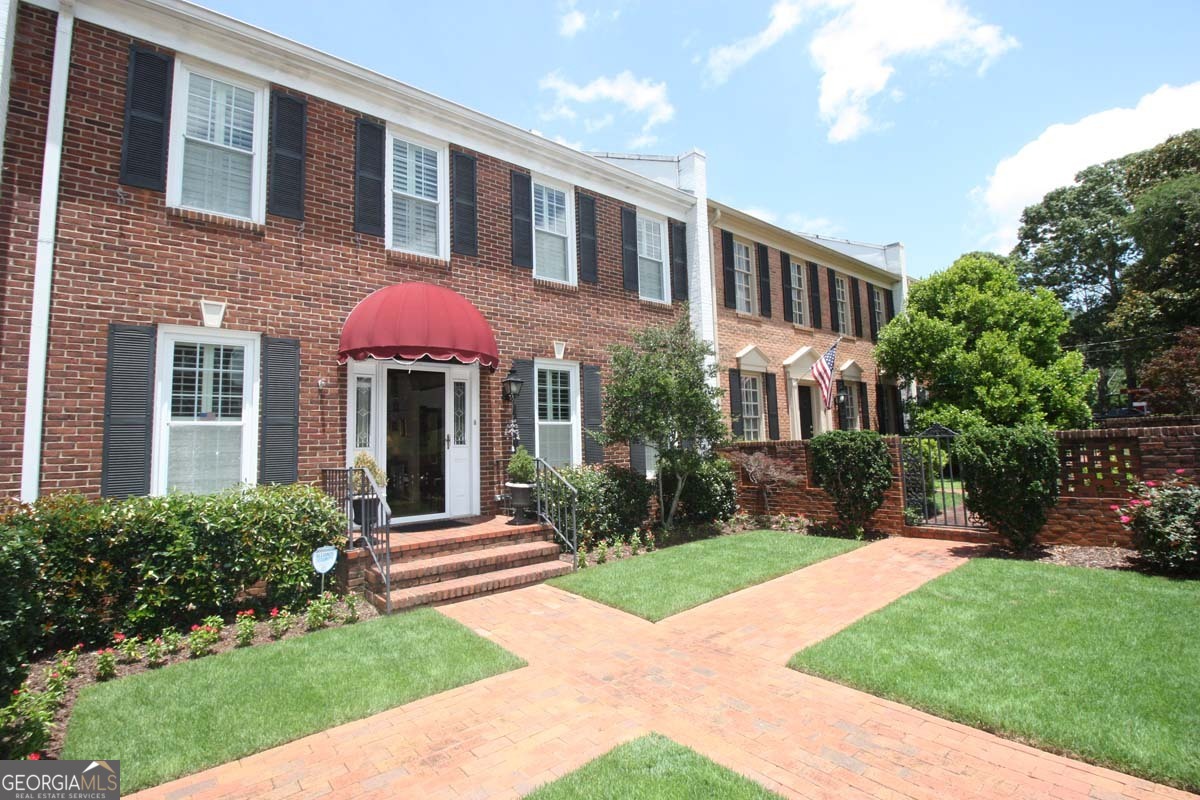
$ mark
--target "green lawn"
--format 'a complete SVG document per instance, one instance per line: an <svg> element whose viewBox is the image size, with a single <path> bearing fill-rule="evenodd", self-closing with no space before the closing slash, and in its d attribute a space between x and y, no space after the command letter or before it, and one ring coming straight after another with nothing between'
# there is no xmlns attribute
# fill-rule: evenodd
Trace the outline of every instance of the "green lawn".
<svg viewBox="0 0 1200 800"><path fill-rule="evenodd" d="M225 653L87 687L79 697L69 721L63 757L70 759L121 759L123 794L275 746L322 730L524 665L516 656L429 608L259 646Z"/></svg>
<svg viewBox="0 0 1200 800"><path fill-rule="evenodd" d="M526 800L693 800L697 798L720 798L724 800L761 800L779 798L758 784L719 765L693 751L657 734L652 734L624 744L578 769L536 790Z"/></svg>
<svg viewBox="0 0 1200 800"><path fill-rule="evenodd" d="M858 547L860 543L848 540L770 531L756 531L693 542L583 570L551 580L552 585L651 620L656 621L741 589L779 576Z"/></svg>
<svg viewBox="0 0 1200 800"><path fill-rule="evenodd" d="M794 655L790 666L924 709L935 714L1130 773L1194 789L1200 788L1200 584L1126 573L1003 560L979 559L935 580L828 639Z"/></svg>

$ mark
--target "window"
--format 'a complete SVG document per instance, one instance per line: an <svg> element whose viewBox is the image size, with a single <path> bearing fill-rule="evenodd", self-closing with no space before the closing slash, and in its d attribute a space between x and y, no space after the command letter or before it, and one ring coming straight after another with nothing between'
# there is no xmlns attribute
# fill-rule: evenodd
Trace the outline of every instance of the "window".
<svg viewBox="0 0 1200 800"><path fill-rule="evenodd" d="M844 420L847 430L858 430L861 426L861 421L859 403L859 382L847 381L844 383L845 391L845 415Z"/></svg>
<svg viewBox="0 0 1200 800"><path fill-rule="evenodd" d="M646 477L651 478L656 477L658 464L658 449L652 445L646 444L644 446Z"/></svg>
<svg viewBox="0 0 1200 800"><path fill-rule="evenodd" d="M243 334L164 330L160 335L159 367L157 373L158 413L156 417L156 492L212 493L255 480L257 466L256 389L258 336Z"/></svg>
<svg viewBox="0 0 1200 800"><path fill-rule="evenodd" d="M637 218L637 240L639 260L639 294L642 299L668 303L670 287L668 273L668 263L665 230L665 225L662 220L643 216L639 214Z"/></svg>
<svg viewBox="0 0 1200 800"><path fill-rule="evenodd" d="M539 365L536 370L536 454L552 466L559 467L579 463L579 444L580 438L576 408L577 371L575 367Z"/></svg>
<svg viewBox="0 0 1200 800"><path fill-rule="evenodd" d="M790 266L791 274L791 291L793 315L793 321L797 324L806 325L808 317L806 310L808 301L806 293L805 272L803 263L792 262Z"/></svg>
<svg viewBox="0 0 1200 800"><path fill-rule="evenodd" d="M882 288L872 287L872 311L876 324L876 330L881 331L887 322L885 310L886 306Z"/></svg>
<svg viewBox="0 0 1200 800"><path fill-rule="evenodd" d="M534 277L541 279L574 284L574 264L571 233L574 227L571 215L570 194L565 190L534 181L533 187L534 251Z"/></svg>
<svg viewBox="0 0 1200 800"><path fill-rule="evenodd" d="M356 376L355 381L355 448L371 450L373 446L371 434L372 424L372 408L373 380L371 376Z"/></svg>
<svg viewBox="0 0 1200 800"><path fill-rule="evenodd" d="M265 126L266 87L192 70L185 65L177 64L171 127L172 141L169 149L168 202L174 206L259 222L265 218L265 160L262 156Z"/></svg>
<svg viewBox="0 0 1200 800"><path fill-rule="evenodd" d="M838 332L849 336L850 330L849 294L846 279L838 274L835 278L835 284L836 300L838 312Z"/></svg>
<svg viewBox="0 0 1200 800"><path fill-rule="evenodd" d="M747 441L763 441L762 407L761 402L760 377L756 375L742 375L742 410L743 438Z"/></svg>
<svg viewBox="0 0 1200 800"><path fill-rule="evenodd" d="M754 285L753 272L753 264L750 246L741 242L734 242L734 268L735 272L736 310L743 313L754 313L754 300L753 289Z"/></svg>
<svg viewBox="0 0 1200 800"><path fill-rule="evenodd" d="M453 441L455 445L465 445L467 441L466 398L467 383L463 381L453 381L453 403L452 407L453 423Z"/></svg>
<svg viewBox="0 0 1200 800"><path fill-rule="evenodd" d="M391 137L390 235L388 240L391 248L420 255L442 257L442 204L441 178L445 173L442 154L439 150L396 137Z"/></svg>

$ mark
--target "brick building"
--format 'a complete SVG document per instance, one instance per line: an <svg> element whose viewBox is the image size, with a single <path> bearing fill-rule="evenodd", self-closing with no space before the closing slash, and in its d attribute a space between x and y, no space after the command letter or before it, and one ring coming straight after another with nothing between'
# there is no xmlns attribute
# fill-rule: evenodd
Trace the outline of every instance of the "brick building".
<svg viewBox="0 0 1200 800"><path fill-rule="evenodd" d="M62 489L115 496L173 491L211 491L241 483L307 481L368 451L385 469L393 514L411 521L495 512L514 418L523 443L552 464L630 460L627 447L600 448L585 432L598 425L610 347L643 326L673 321L689 307L697 332L720 347L722 367L782 376L830 337L781 317L780 251L842 271L865 292L899 278L868 263L708 202L703 153L633 162L586 154L207 9L173 0L35 0L2 4L0 99L6 108L0 231L4 255L0 283L0 492L29 499ZM766 245L773 283L753 300L751 315L723 307L722 236L709 228L714 218L738 239ZM876 385L867 337L841 345L873 399ZM502 381L511 371L525 382L515 403L503 396ZM759 427L786 436L801 423L785 418Z"/></svg>

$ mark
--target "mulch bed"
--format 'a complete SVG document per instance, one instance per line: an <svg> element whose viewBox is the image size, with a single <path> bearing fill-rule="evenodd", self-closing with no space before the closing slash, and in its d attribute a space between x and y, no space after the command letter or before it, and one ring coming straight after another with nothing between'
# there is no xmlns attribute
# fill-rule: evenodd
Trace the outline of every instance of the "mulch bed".
<svg viewBox="0 0 1200 800"><path fill-rule="evenodd" d="M76 663L77 675L68 683L63 700L56 713L50 742L41 753L42 758L56 759L61 757L68 721L79 694L86 687L99 681L95 678L97 650L82 652ZM304 614L303 609L293 615L293 627L278 640L271 637L265 616L259 621L251 647L303 636L311 632L305 629ZM115 680L131 675L191 660L186 644L177 654L167 656L163 664L155 667L149 667L144 659L135 663L117 663ZM56 660L53 654L30 664L29 687L39 691L44 688L46 673ZM234 639L235 625L229 624L222 628L220 641L213 647L211 656L237 649ZM363 598L358 604L359 623L377 617L379 612ZM333 620L325 628L341 627L347 611L345 602L340 600L335 604Z"/></svg>
<svg viewBox="0 0 1200 800"><path fill-rule="evenodd" d="M1117 547L1075 546L1070 545L1049 545L1036 547L1026 554L1018 554L999 546L994 547L987 553L987 557L1015 559L1069 566L1099 569L1124 570L1146 572L1150 571L1140 560L1135 550Z"/></svg>

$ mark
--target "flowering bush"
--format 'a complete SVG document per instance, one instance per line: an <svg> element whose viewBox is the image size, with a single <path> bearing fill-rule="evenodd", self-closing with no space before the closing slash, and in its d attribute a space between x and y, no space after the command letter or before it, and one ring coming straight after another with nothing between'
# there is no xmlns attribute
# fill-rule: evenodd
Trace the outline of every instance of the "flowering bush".
<svg viewBox="0 0 1200 800"><path fill-rule="evenodd" d="M608 559L608 544L606 540L601 540L596 547L596 565L602 565L606 563Z"/></svg>
<svg viewBox="0 0 1200 800"><path fill-rule="evenodd" d="M176 654L182 650L184 642L184 636L175 629L168 628L163 630L160 636L165 651L167 655L172 655Z"/></svg>
<svg viewBox="0 0 1200 800"><path fill-rule="evenodd" d="M119 631L113 635L113 640L117 653L119 654L121 663L135 663L141 660L142 656L140 648L140 642L139 638L135 636L129 637Z"/></svg>
<svg viewBox="0 0 1200 800"><path fill-rule="evenodd" d="M289 631L293 623L293 618L292 613L285 609L281 611L279 608L272 608L269 614L268 621L269 633L273 639L280 639Z"/></svg>
<svg viewBox="0 0 1200 800"><path fill-rule="evenodd" d="M642 539L639 531L635 530L632 534L629 541L630 549L630 555L635 556L638 554L642 546Z"/></svg>
<svg viewBox="0 0 1200 800"><path fill-rule="evenodd" d="M256 626L255 612L251 609L247 609L238 612L235 621L235 646L240 647L250 646L253 642Z"/></svg>
<svg viewBox="0 0 1200 800"><path fill-rule="evenodd" d="M67 685L77 671L76 663L82 648L80 644L65 653L60 652L51 666L46 669L43 689L39 690L32 688L28 680L12 691L9 703L0 710L0 759L40 758L39 752L49 743L53 730L55 713L65 698Z"/></svg>
<svg viewBox="0 0 1200 800"><path fill-rule="evenodd" d="M589 465L560 469L561 475L577 489L576 503L577 523L583 539L623 537L643 523L649 515L649 505L654 486L645 476L625 467L613 465ZM542 490L552 492L556 487L548 486Z"/></svg>
<svg viewBox="0 0 1200 800"><path fill-rule="evenodd" d="M147 665L152 668L156 668L161 666L166 662L167 654L164 641L159 636L146 642L146 657Z"/></svg>
<svg viewBox="0 0 1200 800"><path fill-rule="evenodd" d="M188 640L188 647L192 658L200 658L211 654L216 645L220 640L220 628L206 623L192 625Z"/></svg>
<svg viewBox="0 0 1200 800"><path fill-rule="evenodd" d="M102 681L110 680L116 676L116 651L111 647L98 651L96 658L95 673L97 680Z"/></svg>
<svg viewBox="0 0 1200 800"><path fill-rule="evenodd" d="M326 592L319 596L309 601L305 614L305 626L308 631L313 631L324 627L333 619L336 597L330 592Z"/></svg>
<svg viewBox="0 0 1200 800"><path fill-rule="evenodd" d="M1136 496L1123 506L1115 505L1111 508L1120 515L1119 519L1133 534L1134 545L1147 563L1163 571L1200 574L1200 488L1186 474L1186 470L1180 469L1167 482L1146 481L1135 488Z"/></svg>
<svg viewBox="0 0 1200 800"><path fill-rule="evenodd" d="M346 607L346 611L342 619L345 624L353 624L359 621L360 612L359 611L359 597L353 593L349 593L345 595L344 600Z"/></svg>

